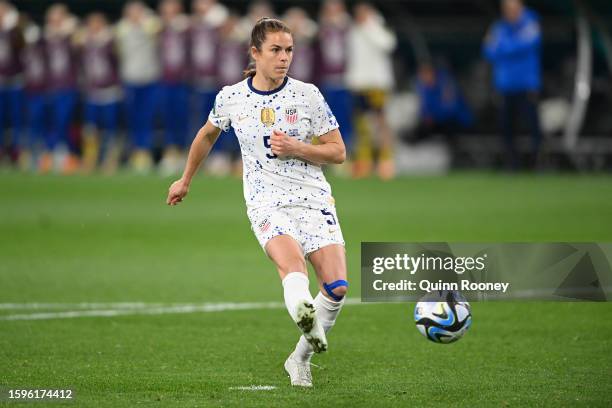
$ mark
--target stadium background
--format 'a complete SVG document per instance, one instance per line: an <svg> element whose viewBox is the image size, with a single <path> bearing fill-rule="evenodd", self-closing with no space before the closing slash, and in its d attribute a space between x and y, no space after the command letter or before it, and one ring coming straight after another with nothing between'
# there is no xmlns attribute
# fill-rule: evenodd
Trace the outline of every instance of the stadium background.
<svg viewBox="0 0 612 408"><path fill-rule="evenodd" d="M474 326L462 341L449 346L432 345L418 334L411 321L413 304L347 305L330 336L330 352L314 361L314 390L291 390L281 366L297 335L282 307L280 286L275 272L252 236L244 211L241 182L233 177L198 176L186 201L175 209L163 205L171 178L130 174L73 176L22 174L5 165L0 174L0 405L18 405L5 399L7 388L73 388L78 406L309 406L332 403L339 406L609 406L612 400L611 367L612 310L609 303L570 302L566 303L518 302L474 303ZM346 240L352 299L359 298L359 244L363 241L451 241L500 242L612 241L612 189L609 176L610 154L605 147L610 138L610 73L595 30L593 94L579 140L588 144L584 154L560 150L563 157L545 172L508 174L495 171L495 160L467 161L463 170L429 176L407 175L385 183L372 178L357 181L330 175ZM496 2L464 1L377 1L399 39L396 61L400 90L410 89L416 63L406 22L418 27L433 54L447 58L461 82L469 81L470 65L479 60L482 37L498 11ZM558 97L557 59L576 55L576 14L573 2L537 1L527 2L543 15L545 90ZM478 116L483 119L462 148L478 155L496 154L495 105L491 102ZM582 2L610 28L610 5L605 1ZM18 6L39 19L47 2L20 0ZM77 15L91 10L91 1L68 2ZM122 1L106 1L95 5L117 14ZM267 384L275 389L256 391L239 388ZM290 2L278 1L274 3L280 12ZM489 138L493 143L473 143L474 138ZM314 2L297 2L314 12ZM225 2L243 11L243 2Z"/></svg>
<svg viewBox="0 0 612 408"><path fill-rule="evenodd" d="M482 41L491 23L499 17L499 6L497 1L464 0L454 1L439 0L432 1L382 1L376 3L386 20L386 25L396 33L398 41L393 57L396 85L389 112L390 119L399 139L408 139L418 123L418 100L414 99L416 74L419 63L430 60L448 70L456 80L475 119L467 129L457 129L462 137L456 137L456 148L458 159L454 164L464 168L489 168L500 167L504 151L498 138L500 101L493 89L490 68L482 56ZM612 35L609 28L612 20L612 5L604 0L576 1L535 0L527 3L541 16L543 38L541 51L543 74L540 98L540 112L544 138L543 150L547 152L549 166L555 169L601 170L610 168L612 123L608 107L611 103ZM578 57L581 47L589 50L590 58L583 58L592 68L592 75L588 75L589 94L585 103L588 107L572 131L567 119L578 107L578 67L581 63ZM113 0L97 3L87 1L73 0L65 2L73 13L81 18L93 11L104 11L114 23L119 19L125 1ZM311 1L276 1L271 4L278 15L295 6L304 8L312 19L317 20L320 3ZM21 0L17 7L32 17L36 23L41 24L49 3L35 0ZM407 172L446 171L449 163L443 157L436 161L440 166L405 166ZM225 1L224 5L242 16L248 10L249 2ZM434 142L416 151L417 157L422 152L424 162L429 155L440 156L440 151ZM158 120L154 146L157 159L161 155L163 126ZM525 152L528 140L519 134L518 147ZM581 33L578 26L583 16L587 24L586 33ZM403 162L415 159L409 151L399 163L401 172ZM155 9L157 2L149 1L145 2ZM519 123L524 134L528 128ZM348 1L349 10L356 2ZM189 11L189 2L184 1L185 6ZM575 136L578 142L569 142Z"/></svg>

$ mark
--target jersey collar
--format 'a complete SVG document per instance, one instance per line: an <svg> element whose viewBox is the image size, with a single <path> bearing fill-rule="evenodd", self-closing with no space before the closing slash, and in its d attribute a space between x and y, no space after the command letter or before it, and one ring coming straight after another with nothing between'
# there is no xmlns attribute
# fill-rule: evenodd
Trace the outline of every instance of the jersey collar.
<svg viewBox="0 0 612 408"><path fill-rule="evenodd" d="M249 89L253 92L257 94L266 96L267 95L271 95L276 93L280 91L284 88L288 81L289 77L285 76L283 83L278 87L274 89L267 91L262 91L257 89L253 87L252 80L253 82L253 78L251 75L247 80L247 82Z"/></svg>

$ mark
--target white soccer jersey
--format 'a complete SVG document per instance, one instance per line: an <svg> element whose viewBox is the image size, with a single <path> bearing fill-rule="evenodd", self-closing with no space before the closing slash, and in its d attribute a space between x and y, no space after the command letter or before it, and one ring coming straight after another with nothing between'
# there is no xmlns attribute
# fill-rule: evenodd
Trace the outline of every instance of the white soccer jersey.
<svg viewBox="0 0 612 408"><path fill-rule="evenodd" d="M316 86L287 77L278 89L270 91L260 91L253 88L251 77L234 85L224 87L217 95L214 107L209 116L210 122L220 129L227 130L231 127L235 130L241 148L244 170L244 194L248 210L292 205L318 209L328 208L333 202L330 186L327 182L320 166L300 159L278 157L271 152L270 138L274 129L279 130L306 143L311 143L314 136L319 136L339 127L336 119Z"/></svg>

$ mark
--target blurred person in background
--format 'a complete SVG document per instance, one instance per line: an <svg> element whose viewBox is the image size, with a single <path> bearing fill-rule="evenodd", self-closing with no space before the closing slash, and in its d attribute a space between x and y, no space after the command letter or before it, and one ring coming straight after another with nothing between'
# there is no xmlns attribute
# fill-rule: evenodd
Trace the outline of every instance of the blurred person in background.
<svg viewBox="0 0 612 408"><path fill-rule="evenodd" d="M23 149L20 154L20 169L25 170L33 170L37 165L38 160L36 148L39 143L46 143L47 119L46 91L48 87L47 80L48 71L45 50L41 28L32 21L27 21L24 32L25 45L21 56L24 68L25 110L25 127L28 141L23 145ZM46 144L46 149L51 149Z"/></svg>
<svg viewBox="0 0 612 408"><path fill-rule="evenodd" d="M77 53L75 39L78 21L69 11L66 5L58 3L53 5L47 10L44 37L46 55L48 60L48 96L50 115L50 120L47 143L48 151L43 154L40 163L40 171L45 173L51 170L54 166L52 153L59 142L66 142L68 149L68 154L64 161L62 170L63 174L70 174L79 170L80 164L78 140L71 133L78 96L77 88L78 70Z"/></svg>
<svg viewBox="0 0 612 408"><path fill-rule="evenodd" d="M259 20L264 17L268 17L272 18L277 16L273 6L269 1L265 0L255 0L250 3L248 7L247 13L241 20L240 25L241 29L246 37L249 38L251 33L252 29Z"/></svg>
<svg viewBox="0 0 612 408"><path fill-rule="evenodd" d="M20 56L24 45L23 32L23 25L19 13L13 5L5 1L0 1L0 153L7 145L12 161L17 158L18 146L22 141L23 119L23 68ZM6 123L10 123L12 131L11 138L5 140L4 132Z"/></svg>
<svg viewBox="0 0 612 408"><path fill-rule="evenodd" d="M438 134L442 135L453 152L455 152L456 140L456 132L471 125L473 121L472 115L458 86L449 70L441 67L436 67L430 62L419 65L416 83L416 90L419 97L420 106L419 115L419 124L410 141L415 142L427 139Z"/></svg>
<svg viewBox="0 0 612 408"><path fill-rule="evenodd" d="M536 164L539 155L541 142L541 131L538 113L538 98L541 85L540 51L541 35L539 19L535 12L525 7L521 0L501 0L503 18L494 23L488 32L484 41L483 50L484 56L492 64L495 88L500 94L502 99L501 118L501 125L503 141L507 151L506 163L509 169L516 170L520 165L519 157L515 147L514 138L514 125L519 113L527 119L532 139L532 165Z"/></svg>
<svg viewBox="0 0 612 408"><path fill-rule="evenodd" d="M392 179L395 174L393 151L393 135L390 127L385 117L385 106L388 95L395 85L391 56L397 41L394 33L385 28L383 18L370 3L358 3L354 10L354 24L349 32L348 45L349 55L346 76L347 85L354 94L355 99L357 142L356 146L353 176L357 178L367 177L371 173L373 162L373 148L372 144L373 134L378 135L378 151L377 172L379 177L384 180Z"/></svg>
<svg viewBox="0 0 612 408"><path fill-rule="evenodd" d="M192 82L196 99L194 125L200 127L202 120L213 107L215 96L218 90L218 73L225 68L218 64L219 36L219 30L230 14L226 7L214 0L194 0L192 6L194 15L191 30L191 47L190 51L192 75ZM226 135L222 135L220 142L213 151L207 166L211 174L222 175L229 173L231 169L230 156L225 145Z"/></svg>
<svg viewBox="0 0 612 408"><path fill-rule="evenodd" d="M240 27L240 18L237 14L231 13L219 29L218 65L220 68L217 76L219 90L224 86L236 83L241 81L243 77L242 73L243 69L248 63L248 57L247 53L248 47L248 38L244 36L244 32ZM233 127L224 132L223 140L226 144L222 147L230 156L232 174L237 177L241 177L243 168L239 143Z"/></svg>
<svg viewBox="0 0 612 408"><path fill-rule="evenodd" d="M118 129L118 119L122 94L122 90L119 78L119 64L113 30L109 25L104 14L97 12L88 15L84 29L79 37L80 59L82 70L84 106L84 121L82 150L83 170L89 172L95 170L101 161L105 171L111 173L115 171L118 164L118 155L116 143L116 137Z"/></svg>
<svg viewBox="0 0 612 408"><path fill-rule="evenodd" d="M285 13L283 20L290 28L293 34L294 44L295 48L294 50L293 63L290 68L289 75L294 78L306 82L314 82L315 68L315 42L318 28L316 23L309 17L305 10L299 7L291 7Z"/></svg>
<svg viewBox="0 0 612 408"><path fill-rule="evenodd" d="M243 77L242 73L243 67L247 65L248 61L247 51L248 51L247 37L244 36L240 26L240 17L232 12L220 27L219 31L220 37L218 53L218 64L221 68L218 73L217 79L219 89L226 85L235 83L240 81Z"/></svg>
<svg viewBox="0 0 612 408"><path fill-rule="evenodd" d="M348 55L348 35L351 24L351 19L342 0L328 0L323 3L319 17L318 44L316 62L316 76L322 92L332 111L338 121L345 144L350 155L352 151L352 100L350 92L347 87L345 79ZM345 164L335 167L346 174L345 166L350 166L350 160L346 160Z"/></svg>
<svg viewBox="0 0 612 408"><path fill-rule="evenodd" d="M180 172L184 163L184 151L189 141L187 140L189 129L189 53L189 39L190 21L188 16L183 13L183 6L180 0L164 0L158 5L163 24L159 39L159 53L161 61L162 76L161 85L161 113L164 120L165 131L164 150L159 169L162 175L172 175Z"/></svg>
<svg viewBox="0 0 612 408"><path fill-rule="evenodd" d="M152 11L139 1L130 1L125 5L122 18L117 26L116 35L120 59L120 75L124 85L127 122L132 148L130 163L133 170L138 173L147 173L152 169L153 163L152 152L154 114L157 100L157 88L160 75L160 66L158 54L157 37L161 27L159 20Z"/></svg>

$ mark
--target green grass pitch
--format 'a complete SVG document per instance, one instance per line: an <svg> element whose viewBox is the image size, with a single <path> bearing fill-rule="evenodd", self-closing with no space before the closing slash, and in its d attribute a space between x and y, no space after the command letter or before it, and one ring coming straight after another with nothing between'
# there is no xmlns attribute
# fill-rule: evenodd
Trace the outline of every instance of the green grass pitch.
<svg viewBox="0 0 612 408"><path fill-rule="evenodd" d="M152 307L178 303L237 302L281 302L282 293L277 274L257 244L246 218L240 180L197 177L184 204L171 208L163 204L170 180L122 175L111 177L39 177L5 173L0 176L0 305L0 388L4 394L0 406L16 406L20 403L6 400L6 389L69 388L76 390L72 406L97 407L173 406L178 407L451 406L455 407L612 406L612 303L473 302L474 324L463 340L449 346L430 343L417 332L412 321L413 304L346 305L329 337L330 351L313 359L314 389L292 389L281 365L299 336L284 308L196 313L147 314L8 321L7 315L70 311L79 303L105 303L91 309L109 308L116 302L143 302ZM612 179L608 176L462 174L445 177L414 177L388 182L331 179L347 247L351 298L359 298L359 250L361 241L612 241ZM255 391L235 388L266 384L276 389ZM37 302L51 304L35 310L16 307ZM61 402L43 402L35 406L59 406Z"/></svg>

